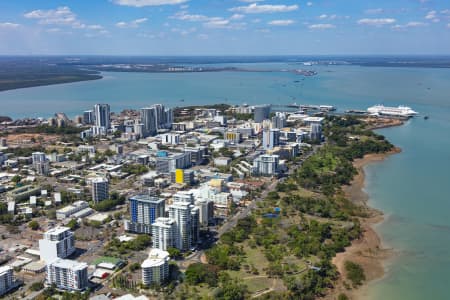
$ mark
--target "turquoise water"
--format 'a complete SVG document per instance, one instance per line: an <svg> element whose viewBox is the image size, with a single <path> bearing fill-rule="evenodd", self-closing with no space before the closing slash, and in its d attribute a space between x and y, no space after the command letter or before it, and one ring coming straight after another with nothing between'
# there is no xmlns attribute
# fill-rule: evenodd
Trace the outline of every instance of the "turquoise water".
<svg viewBox="0 0 450 300"><path fill-rule="evenodd" d="M435 99L436 91L448 82L449 72L445 70L431 69L410 69L364 68L356 66L334 66L330 67L314 67L320 75L308 78L285 72L225 72L169 74L121 73L106 72L101 80L30 88L0 92L1 115L8 115L12 117L31 116L47 117L62 110L72 117L91 107L96 103L110 103L113 111L118 111L127 108L137 108L154 103L164 103L170 106L179 106L191 104L223 103L240 104L245 102L250 104L265 103L292 103L333 104L343 109L352 108L364 109L379 102L387 104L427 104L450 105L441 99ZM276 69L291 69L299 67L291 64L264 64L263 66L257 65L253 68Z"/></svg>
<svg viewBox="0 0 450 300"><path fill-rule="evenodd" d="M244 73L238 72L175 74L107 73L103 80L23 89L0 93L0 115L21 116L48 116L58 111L63 111L73 117L98 102L110 103L114 111L126 108L137 108L154 103L163 103L172 106L226 102L231 104L286 103L332 104L341 109L364 109L379 102L389 105L407 104L424 115L430 115L429 121L419 117L400 127L381 130L392 142L403 149L402 153L390 157L384 162L373 164L367 167L367 191L371 197L370 204L386 213L386 221L376 228L386 245L395 249L397 256L390 262L386 277L369 285L369 299L448 299L450 270L450 69L387 68L347 66L313 67L319 72L318 76L304 78L291 73L275 72ZM267 64L253 66L262 69L270 68L274 70L298 67L286 64Z"/></svg>

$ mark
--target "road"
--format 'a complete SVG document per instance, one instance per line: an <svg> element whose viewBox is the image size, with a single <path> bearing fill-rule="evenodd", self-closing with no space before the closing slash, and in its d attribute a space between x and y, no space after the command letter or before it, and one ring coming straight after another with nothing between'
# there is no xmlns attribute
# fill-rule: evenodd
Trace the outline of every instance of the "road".
<svg viewBox="0 0 450 300"><path fill-rule="evenodd" d="M259 202L266 198L269 192L274 191L276 187L279 182L283 182L287 177L282 177L284 178L274 180L270 185L266 187L259 197L253 199L251 203L232 217L218 229L217 233L219 238L225 233L232 229L237 223L240 219L247 217L256 206L258 201ZM311 156L316 153L320 146L313 146L312 151L307 154L301 161L295 164L289 169L287 174L288 176L293 174L295 170L301 166L303 161Z"/></svg>
<svg viewBox="0 0 450 300"><path fill-rule="evenodd" d="M261 201L266 198L269 192L274 190L276 186L280 180L275 180L266 188L264 190L259 197L253 199L251 203L246 207L233 216L225 223L219 228L217 232L219 238L225 233L227 232L235 226L236 226L238 221L248 216L255 207L256 207L257 203Z"/></svg>
<svg viewBox="0 0 450 300"><path fill-rule="evenodd" d="M248 206L241 210L225 222L217 231L217 238L220 238L223 234L227 232L237 225L237 223L239 220L249 216L252 210L256 208L258 202L259 202L266 198L269 192L274 191L278 183L286 180L286 177L282 177L284 178L277 179L271 182L264 190L259 197L254 198ZM201 257L204 253L204 250L198 250L185 259L177 262L178 266L182 269L186 269L189 264L196 262L201 262ZM316 153L320 146L313 146L312 151L307 154L301 161L294 164L288 171L287 175L289 176L293 174L297 168L301 167L303 161L311 156Z"/></svg>

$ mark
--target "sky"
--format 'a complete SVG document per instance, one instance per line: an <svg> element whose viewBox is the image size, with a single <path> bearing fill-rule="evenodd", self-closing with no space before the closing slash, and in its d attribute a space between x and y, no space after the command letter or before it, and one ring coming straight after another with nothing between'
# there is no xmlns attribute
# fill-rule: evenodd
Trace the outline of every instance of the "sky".
<svg viewBox="0 0 450 300"><path fill-rule="evenodd" d="M0 55L242 55L333 55L356 54L362 55L405 54L450 54L450 0L313 0L309 1L279 0L65 0L0 0Z"/></svg>

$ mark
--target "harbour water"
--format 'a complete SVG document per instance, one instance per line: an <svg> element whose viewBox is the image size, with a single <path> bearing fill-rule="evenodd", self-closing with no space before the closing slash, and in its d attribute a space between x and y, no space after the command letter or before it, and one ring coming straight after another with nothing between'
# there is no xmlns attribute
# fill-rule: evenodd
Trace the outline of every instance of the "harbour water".
<svg viewBox="0 0 450 300"><path fill-rule="evenodd" d="M318 71L318 76L304 77L286 72L226 72L170 74L120 73L104 73L105 78L101 80L23 89L0 92L0 115L8 115L12 117L37 116L47 117L58 111L64 111L70 116L76 115L98 103L110 103L114 112L126 108L137 108L156 103L164 103L171 106L217 103L242 104L275 103L335 104L340 110L353 109L364 109L375 104L382 103L386 105L407 105L420 112L420 116L399 127L380 130L395 144L402 148L404 152L390 157L385 161L367 166L366 189L370 196L370 204L386 213L386 220L376 228L386 246L394 248L395 256L388 262L388 269L385 277L370 284L366 298L371 299L448 299L448 283L450 276L450 76L450 69L364 67L354 66L315 66L307 67ZM256 68L291 69L297 67L287 64L267 64ZM423 119L424 114L430 116L428 120Z"/></svg>

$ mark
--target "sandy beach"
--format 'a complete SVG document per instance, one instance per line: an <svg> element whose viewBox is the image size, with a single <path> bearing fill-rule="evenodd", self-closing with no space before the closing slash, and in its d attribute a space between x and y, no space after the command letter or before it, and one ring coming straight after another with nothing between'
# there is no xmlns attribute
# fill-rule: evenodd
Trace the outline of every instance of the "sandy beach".
<svg viewBox="0 0 450 300"><path fill-rule="evenodd" d="M354 165L358 172L350 185L343 187L346 196L354 202L364 207L367 211L368 217L364 218L360 218L361 226L363 230L363 234L360 239L353 241L352 245L346 248L345 252L337 254L332 261L336 266L341 276L332 292L323 299L336 299L340 293L344 293L351 299L359 299L364 297L367 293L367 284L372 281L383 277L385 271L383 262L393 254L393 250L383 248L381 240L373 228L373 226L383 221L383 213L372 208L367 205L368 197L364 190L365 182L364 166L368 164L381 161L390 155L401 152L400 148L396 148L390 152L383 154L373 154L367 155L363 158L354 161ZM344 264L348 259L361 265L365 272L366 280L363 286L357 288L347 289L344 285L346 274Z"/></svg>

